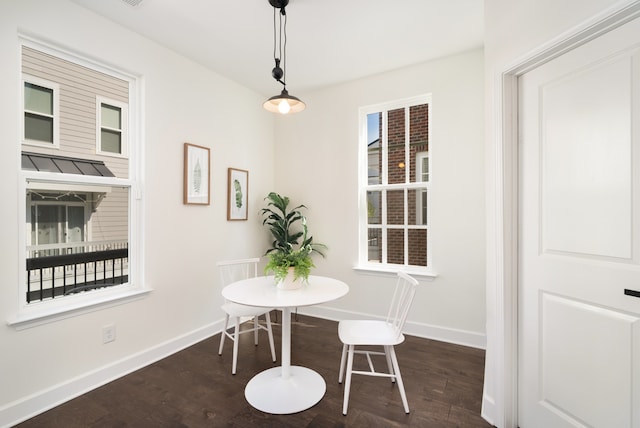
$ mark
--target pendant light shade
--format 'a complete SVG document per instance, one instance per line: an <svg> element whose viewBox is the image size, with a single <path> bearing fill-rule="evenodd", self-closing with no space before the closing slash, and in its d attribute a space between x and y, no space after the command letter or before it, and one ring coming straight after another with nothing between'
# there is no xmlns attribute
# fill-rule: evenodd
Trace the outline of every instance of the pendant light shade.
<svg viewBox="0 0 640 428"><path fill-rule="evenodd" d="M270 5L274 7L274 46L273 50L275 66L272 70L272 76L277 82L282 84L283 88L280 94L271 97L263 103L263 108L270 112L282 114L288 114L300 112L305 109L306 105L298 98L289 94L286 88L286 49L287 37L286 28L287 16L285 11L285 7L289 2L289 0L269 0ZM279 32L276 31L277 23L276 17L277 15L276 9L279 9ZM282 68L280 65L282 61Z"/></svg>
<svg viewBox="0 0 640 428"><path fill-rule="evenodd" d="M306 105L301 100L294 96L289 95L287 90L283 88L281 94L272 97L265 101L263 105L263 108L270 112L283 114L296 113L305 109Z"/></svg>

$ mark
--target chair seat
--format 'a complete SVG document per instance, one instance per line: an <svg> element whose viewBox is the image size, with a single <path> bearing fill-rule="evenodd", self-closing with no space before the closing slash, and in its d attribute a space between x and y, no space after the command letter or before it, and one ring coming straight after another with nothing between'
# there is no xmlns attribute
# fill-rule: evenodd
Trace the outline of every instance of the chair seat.
<svg viewBox="0 0 640 428"><path fill-rule="evenodd" d="M351 345L380 345L384 346L389 345L393 346L404 342L404 334L397 335L390 323L380 320L345 320L339 322L338 331L339 338L344 344Z"/></svg>
<svg viewBox="0 0 640 428"><path fill-rule="evenodd" d="M228 314L232 317L252 317L261 315L269 312L272 308L257 307L237 304L232 302L225 302L221 307L224 312Z"/></svg>

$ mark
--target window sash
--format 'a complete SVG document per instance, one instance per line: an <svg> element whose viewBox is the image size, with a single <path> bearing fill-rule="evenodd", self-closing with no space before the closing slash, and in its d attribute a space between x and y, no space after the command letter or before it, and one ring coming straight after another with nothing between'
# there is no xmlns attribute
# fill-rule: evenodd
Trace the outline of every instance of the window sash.
<svg viewBox="0 0 640 428"><path fill-rule="evenodd" d="M53 93L54 93L53 89L34 84L35 83L25 82L24 105L25 111L49 117L53 117Z"/></svg>
<svg viewBox="0 0 640 428"><path fill-rule="evenodd" d="M122 109L118 107L107 104L103 102L101 104L101 124L102 128L120 131L122 128Z"/></svg>
<svg viewBox="0 0 640 428"><path fill-rule="evenodd" d="M25 311L38 308L41 304L57 306L63 301L81 298L91 302L93 294L107 293L131 284L135 281L137 258L132 253L136 246L133 233L135 229L131 221L135 208L134 188L135 184L133 180L111 177L88 176L23 170L22 175L24 186L22 195L27 196L22 205L24 209L22 218L27 220L24 228L25 256L30 258L37 254L41 256L60 255L86 252L84 246L94 247L102 242L112 242L118 245L125 241L130 253L125 267L128 273L128 282L114 286L114 290L104 290L98 289L72 296L60 296L29 302L25 300L23 304ZM90 232L90 219L86 218L86 211L96 209L96 201L88 200L76 202L66 201L42 200L32 201L28 195L32 192L43 194L59 191L65 194L73 193L86 195L112 192L116 189L125 189L127 195L126 204L126 238L122 237L116 240L106 241L102 239L94 240ZM44 243L33 241L34 225L38 222L32 217L33 209L38 206L58 207L63 215L49 228L57 234L54 240ZM83 208L83 240L78 242L68 240L66 235L70 220L68 208ZM27 283L27 273L23 270L20 281L20 295L22 300L26 299L27 293L31 291ZM61 284L60 268L43 274L55 277L57 282ZM88 269L100 269L100 265ZM47 283L46 290L51 286Z"/></svg>
<svg viewBox="0 0 640 428"><path fill-rule="evenodd" d="M47 116L29 112L25 112L24 121L24 139L28 141L34 141L53 144L54 140L54 127L55 119L51 116Z"/></svg>

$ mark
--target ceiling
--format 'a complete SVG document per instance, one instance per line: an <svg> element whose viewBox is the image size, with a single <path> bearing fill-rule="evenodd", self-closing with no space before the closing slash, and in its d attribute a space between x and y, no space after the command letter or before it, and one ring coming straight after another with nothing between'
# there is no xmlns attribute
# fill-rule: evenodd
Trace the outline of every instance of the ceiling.
<svg viewBox="0 0 640 428"><path fill-rule="evenodd" d="M292 95L304 96L304 92L364 77L480 47L483 43L483 0L291 0L287 8L287 88ZM137 32L198 62L226 77L267 96L279 93L282 87L270 76L273 66L273 9L267 0L143 0L136 6L132 6L139 0L73 0L74 2Z"/></svg>

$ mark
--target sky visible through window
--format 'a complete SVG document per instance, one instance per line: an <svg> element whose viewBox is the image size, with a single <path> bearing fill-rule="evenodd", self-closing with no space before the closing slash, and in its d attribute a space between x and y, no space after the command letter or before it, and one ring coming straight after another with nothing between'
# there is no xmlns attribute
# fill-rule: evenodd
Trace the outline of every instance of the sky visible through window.
<svg viewBox="0 0 640 428"><path fill-rule="evenodd" d="M379 120L380 116L379 113L367 114L367 143L370 144L375 140L379 139Z"/></svg>

